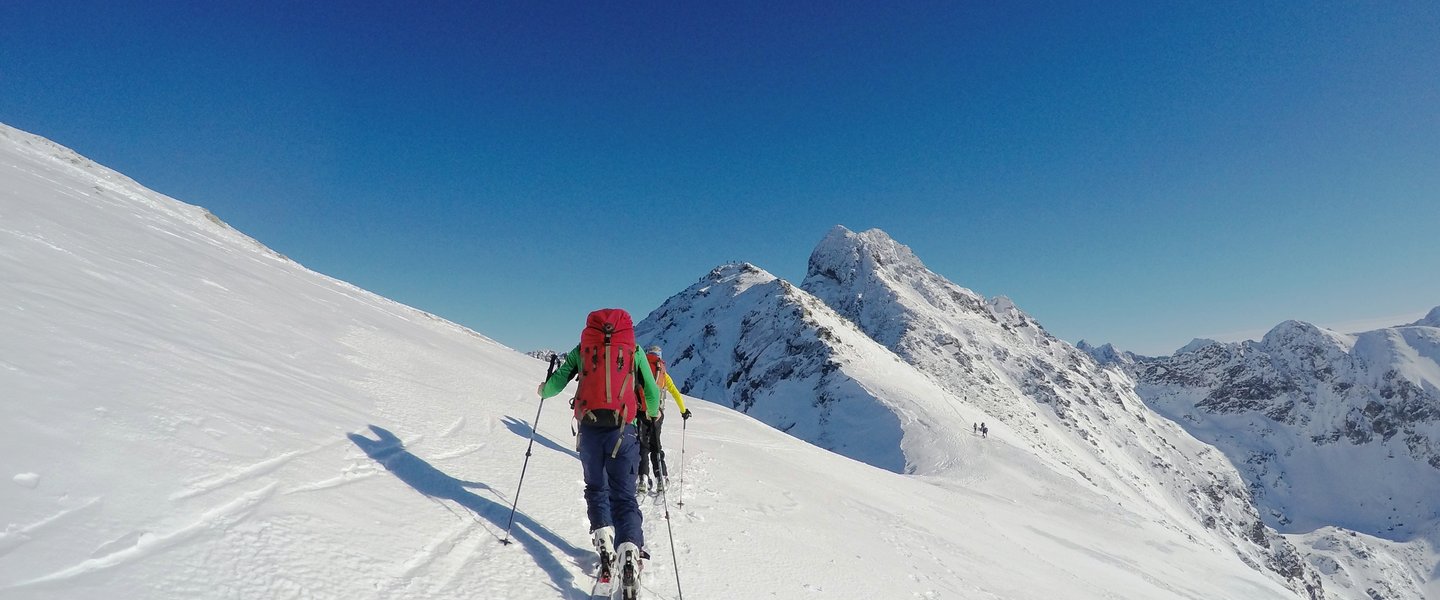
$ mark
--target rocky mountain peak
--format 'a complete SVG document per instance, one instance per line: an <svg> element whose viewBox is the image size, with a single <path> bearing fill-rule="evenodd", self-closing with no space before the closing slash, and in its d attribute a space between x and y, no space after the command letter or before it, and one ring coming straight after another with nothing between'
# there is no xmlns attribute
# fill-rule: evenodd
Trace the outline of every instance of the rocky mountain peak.
<svg viewBox="0 0 1440 600"><path fill-rule="evenodd" d="M1175 425L1151 415L1120 372L1099 368L1089 357L1051 335L1006 296L988 300L926 268L910 249L878 229L857 233L837 225L813 249L804 282L798 289L750 264L723 265L637 323L636 337L676 352L669 369L681 391L724 402L794 436L881 468L936 475L965 464L967 437L955 435L983 420L1060 474L1198 526L1255 564L1264 564L1296 587L1314 576L1304 568L1282 569L1267 565L1295 552L1284 540L1263 528L1240 478L1219 453L1184 435ZM1159 488L1140 483L1153 476Z"/></svg>
<svg viewBox="0 0 1440 600"><path fill-rule="evenodd" d="M1322 328L1307 322L1295 320L1286 320L1273 328L1261 339L1261 344L1271 352L1282 351L1302 351L1308 354L1345 354L1354 343L1353 337Z"/></svg>
<svg viewBox="0 0 1440 600"><path fill-rule="evenodd" d="M1141 357L1131 352L1119 350L1111 343L1106 343L1097 347L1090 344L1084 339L1075 344L1077 349L1088 354L1101 364L1106 365L1118 364L1127 365L1137 362Z"/></svg>
<svg viewBox="0 0 1440 600"><path fill-rule="evenodd" d="M922 271L929 272L908 247L897 242L881 229L871 229L858 234L837 224L817 245L810 256L806 280L819 279L828 279L840 285L848 284L856 279L872 276L879 270Z"/></svg>
<svg viewBox="0 0 1440 600"><path fill-rule="evenodd" d="M1287 320L1278 324L1265 334L1262 341L1268 345L1282 344L1293 340L1320 337L1320 328L1310 323L1297 320Z"/></svg>
<svg viewBox="0 0 1440 600"><path fill-rule="evenodd" d="M1438 306L1433 309L1423 318L1411 324L1413 326L1440 327L1440 306Z"/></svg>
<svg viewBox="0 0 1440 600"><path fill-rule="evenodd" d="M1194 352L1210 346L1220 344L1215 340L1207 338L1193 338L1190 342L1175 351L1175 355L1179 355Z"/></svg>
<svg viewBox="0 0 1440 600"><path fill-rule="evenodd" d="M1440 480L1433 475L1440 466L1440 407L1435 391L1440 372L1436 365L1440 336L1428 327L1395 327L1354 334L1340 333L1293 319L1276 325L1259 341L1210 345L1198 351L1148 361L1133 368L1139 391L1149 405L1233 457L1272 524L1295 532L1336 525L1397 541L1416 534L1440 517Z"/></svg>
<svg viewBox="0 0 1440 600"><path fill-rule="evenodd" d="M710 286L718 284L734 287L737 292L758 284L763 284L778 280L776 276L748 262L722 264L714 268L683 294L694 292L704 293Z"/></svg>
<svg viewBox="0 0 1440 600"><path fill-rule="evenodd" d="M978 294L957 285L928 269L910 249L879 229L856 233L836 225L816 247L810 257L806 277L800 287L822 299L842 315L854 321L871 336L887 345L894 343L906 328L904 322L921 313L965 314L991 322L996 322L995 312Z"/></svg>

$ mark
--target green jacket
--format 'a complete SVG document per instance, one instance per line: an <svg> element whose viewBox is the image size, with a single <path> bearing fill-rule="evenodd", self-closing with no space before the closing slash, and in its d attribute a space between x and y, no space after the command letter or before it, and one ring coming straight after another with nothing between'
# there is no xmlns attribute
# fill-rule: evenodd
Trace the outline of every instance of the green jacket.
<svg viewBox="0 0 1440 600"><path fill-rule="evenodd" d="M542 399L552 397L562 392L572 379L578 375L580 368L580 353L578 345L567 354L564 362L544 383L541 393ZM658 415L661 393L648 366L644 353L637 347L633 362L638 380L641 382L645 399L647 417L653 419Z"/></svg>

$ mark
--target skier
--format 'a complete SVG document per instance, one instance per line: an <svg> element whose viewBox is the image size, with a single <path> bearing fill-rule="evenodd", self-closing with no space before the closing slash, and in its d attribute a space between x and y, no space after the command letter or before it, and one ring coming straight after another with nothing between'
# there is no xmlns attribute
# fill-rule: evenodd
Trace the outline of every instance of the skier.
<svg viewBox="0 0 1440 600"><path fill-rule="evenodd" d="M983 438L988 438L988 428L985 423L980 423L980 432Z"/></svg>
<svg viewBox="0 0 1440 600"><path fill-rule="evenodd" d="M602 309L590 313L579 344L567 354L564 362L537 390L542 399L559 394L577 374L579 383L574 402L574 418L578 421L577 448L583 471L584 491L592 539L600 556L600 582L608 583L615 568L620 569L623 598L634 598L638 592L642 559L650 558L644 543L642 515L635 497L635 477L639 455L635 421L639 407L631 382L639 380L648 416L653 418L658 412L660 394L643 354L635 344L631 316L622 309Z"/></svg>
<svg viewBox="0 0 1440 600"><path fill-rule="evenodd" d="M668 373L662 358L662 349L658 346L653 345L646 348L646 358L653 376L661 392L659 416L651 420L642 415L639 420L639 433L641 450L639 476L637 487L638 493L645 493L650 489L653 481L653 489L657 492L664 492L668 483L668 468L664 460L664 454L661 444L661 428L664 417L664 399L667 394L674 399L681 412L682 419L687 420L691 417L691 412L685 407L683 399ZM653 480L650 476L652 462L654 475Z"/></svg>

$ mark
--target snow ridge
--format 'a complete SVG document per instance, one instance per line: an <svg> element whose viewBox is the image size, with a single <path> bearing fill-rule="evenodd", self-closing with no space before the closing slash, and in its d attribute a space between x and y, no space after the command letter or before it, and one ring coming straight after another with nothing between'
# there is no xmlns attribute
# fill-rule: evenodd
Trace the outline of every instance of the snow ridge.
<svg viewBox="0 0 1440 600"><path fill-rule="evenodd" d="M1440 520L1440 365L1440 329L1421 322L1417 324L1346 335L1299 321L1287 321L1275 327L1260 340L1212 345L1199 352L1154 359L1133 366L1143 397L1160 411L1186 424L1196 435L1213 442L1241 465L1248 482L1274 525L1288 531L1308 531L1327 524L1398 540L1409 539ZM1349 483L1344 486L1333 485L1338 476ZM1337 462L1337 451L1345 454L1345 463ZM1385 510L1362 509L1379 503Z"/></svg>
<svg viewBox="0 0 1440 600"><path fill-rule="evenodd" d="M670 299L636 325L637 338L643 345L658 344L667 349L667 367L684 393L722 401L800 439L875 466L898 472L930 471L941 467L933 449L904 453L903 448L920 448L926 440L906 439L901 422L928 421L928 413L942 409L931 399L943 397L944 393L810 294L749 263L722 265ZM865 435L851 435L861 429Z"/></svg>
<svg viewBox="0 0 1440 600"><path fill-rule="evenodd" d="M1430 311L1425 317L1409 325L1412 326L1440 327L1440 306L1437 306Z"/></svg>
<svg viewBox="0 0 1440 600"><path fill-rule="evenodd" d="M1148 358L1129 351L1118 350L1112 343L1106 343L1098 347L1091 345L1084 339L1075 344L1077 349L1088 354L1101 365L1128 365Z"/></svg>
<svg viewBox="0 0 1440 600"><path fill-rule="evenodd" d="M8 600L63 598L512 598L585 597L593 570L566 404L558 398L537 406L534 390L545 364L462 328L305 269L221 228L199 210L119 179L54 144L6 128L0 140L0 385L9 400L0 451L13 469L0 487L0 594ZM679 566L667 552L655 552L641 579L649 595L677 597L673 574L684 570L686 590L698 597L1066 598L1140 600L1163 597L1294 599L1288 589L1139 505L1122 504L1050 469L1013 443L1002 425L989 440L958 434L923 402L940 390L922 383L865 390L892 400L906 467L943 476L903 476L826 452L720 405L689 398L695 419L665 428L672 476L680 466L674 451L685 447L683 508L652 497L641 504L653 550L673 524ZM920 377L818 305L785 336L753 331L746 341L829 343L820 328L855 346L836 345L832 389L864 412L863 388ZM815 301L744 267L708 293L752 298L757 312ZM500 545L523 456L529 470L508 546ZM953 444L930 449L913 444L928 425ZM960 466L926 462L927 453L969 461ZM785 560L754 560L758 549ZM754 360L755 371L780 353Z"/></svg>
<svg viewBox="0 0 1440 600"><path fill-rule="evenodd" d="M671 366L689 393L732 401L732 405L782 430L827 447L842 439L869 438L867 422L828 423L823 435L796 425L802 413L830 403L836 391L786 388L796 364L844 375L863 391L854 402L891 411L898 418L900 433L891 434L895 419L879 420L887 444L898 437L908 471L936 476L966 462L953 443L956 434L983 420L1003 440L1046 468L1116 499L1153 510L1156 518L1173 523L1267 571L1299 592L1318 595L1319 580L1290 543L1262 525L1242 481L1222 455L1151 412L1133 392L1133 383L1119 372L1102 368L1086 354L1056 339L1005 296L988 300L933 273L908 248L876 229L857 234L837 225L816 247L800 289L764 273L771 294L788 300L757 311L736 293L722 293L723 303L709 297L738 268L760 270L750 265L721 267L650 314L636 329L642 340L681 350ZM898 398L880 388L895 379L934 390ZM786 344L770 338L711 340L727 329L776 333ZM835 365L905 365L877 378L857 369L836 370ZM808 321L829 334L798 335L796 324ZM795 396L818 399L815 407L789 405ZM787 407L784 418L775 417L772 401ZM871 454L850 453L859 460L874 461ZM893 462L871 462L892 469Z"/></svg>

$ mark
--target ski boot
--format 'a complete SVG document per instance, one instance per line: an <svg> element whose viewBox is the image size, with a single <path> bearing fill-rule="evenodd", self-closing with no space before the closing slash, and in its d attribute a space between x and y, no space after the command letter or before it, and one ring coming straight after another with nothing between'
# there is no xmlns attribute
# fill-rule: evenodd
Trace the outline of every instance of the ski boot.
<svg viewBox="0 0 1440 600"><path fill-rule="evenodd" d="M597 579L602 583L608 583L611 579L616 559L616 551L614 547L614 526L607 526L592 530L592 541L599 556L600 567Z"/></svg>
<svg viewBox="0 0 1440 600"><path fill-rule="evenodd" d="M617 549L621 581L621 600L637 600L639 596L640 580L640 574L643 567L642 559L645 555L642 550L632 542L624 542Z"/></svg>
<svg viewBox="0 0 1440 600"><path fill-rule="evenodd" d="M642 476L638 479L636 488L637 492L637 495L643 495L647 494L650 486L648 477Z"/></svg>
<svg viewBox="0 0 1440 600"><path fill-rule="evenodd" d="M668 486L668 477L661 477L656 479L656 493L664 493Z"/></svg>

